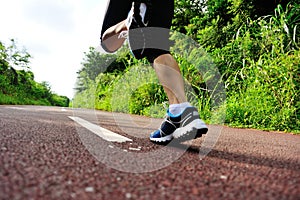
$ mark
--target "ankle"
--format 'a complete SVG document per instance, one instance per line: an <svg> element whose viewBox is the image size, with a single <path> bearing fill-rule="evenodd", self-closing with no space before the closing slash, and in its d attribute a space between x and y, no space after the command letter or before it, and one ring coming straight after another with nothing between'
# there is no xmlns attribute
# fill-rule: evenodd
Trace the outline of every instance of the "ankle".
<svg viewBox="0 0 300 200"><path fill-rule="evenodd" d="M183 102L185 103L176 104L172 104L169 106L169 110L170 114L174 115L175 116L180 115L187 107L191 107L191 104L188 102Z"/></svg>

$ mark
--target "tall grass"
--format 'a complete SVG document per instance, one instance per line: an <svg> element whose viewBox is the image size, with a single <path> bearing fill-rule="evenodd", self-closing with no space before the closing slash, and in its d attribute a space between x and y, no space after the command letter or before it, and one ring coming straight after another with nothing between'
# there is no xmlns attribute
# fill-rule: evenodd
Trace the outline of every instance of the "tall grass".
<svg viewBox="0 0 300 200"><path fill-rule="evenodd" d="M268 16L255 21L249 20L247 24L241 27L238 31L234 40L225 47L216 51L216 56L223 67L224 72L228 78L226 82L229 92L226 122L233 126L257 128L261 129L300 132L299 113L299 91L300 81L299 77L300 67L300 62L299 39L295 34L298 33L299 15L296 15L295 8L291 8L284 11L280 5L276 10L275 16Z"/></svg>
<svg viewBox="0 0 300 200"><path fill-rule="evenodd" d="M175 42L172 52L179 64L186 83L186 91L189 101L199 108L201 118L210 123L225 123L232 126L255 128L266 130L275 130L300 133L300 52L299 25L300 21L299 10L299 5L288 5L286 9L279 6L275 11L274 15L262 17L256 20L247 19L244 23L236 32L231 40L221 48L210 49L209 45L206 49L211 54L208 54L189 38L174 33L172 37ZM99 74L95 81L91 81L87 89L76 94L75 98L80 106L119 112L124 112L158 117L162 117L165 113L167 97L159 84L153 69L143 61L135 61L128 59L126 71L109 73L105 72ZM129 54L124 57L124 51L121 56L127 59Z"/></svg>

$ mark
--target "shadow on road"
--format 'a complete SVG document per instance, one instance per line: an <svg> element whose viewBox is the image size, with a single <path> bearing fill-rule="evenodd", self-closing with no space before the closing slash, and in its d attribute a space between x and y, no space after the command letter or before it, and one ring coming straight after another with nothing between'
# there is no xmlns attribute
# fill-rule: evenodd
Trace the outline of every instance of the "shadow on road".
<svg viewBox="0 0 300 200"><path fill-rule="evenodd" d="M207 157L214 158L223 159L235 162L253 165L265 166L273 168L286 169L296 171L300 171L300 164L299 160L286 159L265 157L262 156L245 154L230 152L223 151L212 149L208 155L207 156ZM201 153L200 152L200 147L198 146L193 146L193 145L189 147L188 148L186 144L178 143L175 144L171 146L176 148L183 149L187 149L187 153L197 154ZM204 150L204 152L207 150L202 148L204 147L201 147L201 151Z"/></svg>

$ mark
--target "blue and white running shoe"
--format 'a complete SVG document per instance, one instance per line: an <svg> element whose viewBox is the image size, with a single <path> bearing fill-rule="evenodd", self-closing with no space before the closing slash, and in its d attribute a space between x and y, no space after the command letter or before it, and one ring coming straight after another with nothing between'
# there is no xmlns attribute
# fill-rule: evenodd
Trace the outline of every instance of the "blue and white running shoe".
<svg viewBox="0 0 300 200"><path fill-rule="evenodd" d="M199 114L196 108L194 107L187 107L183 112L183 113L177 116L172 115L169 111L168 111L166 116L159 129L150 134L150 140L154 142L163 143L171 141L174 137L174 139L178 139L180 141L186 141L191 139L195 139L202 136L202 134L206 134L208 130L208 129L205 123L200 119Z"/></svg>

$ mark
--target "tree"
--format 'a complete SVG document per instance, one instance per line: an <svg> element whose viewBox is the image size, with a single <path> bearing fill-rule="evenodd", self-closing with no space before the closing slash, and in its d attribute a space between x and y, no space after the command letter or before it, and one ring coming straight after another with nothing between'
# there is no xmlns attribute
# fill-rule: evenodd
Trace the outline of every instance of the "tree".
<svg viewBox="0 0 300 200"><path fill-rule="evenodd" d="M90 47L89 50L89 52L85 52L84 54L84 58L82 64L83 67L82 68L78 73L79 74L86 73L85 75L91 80L95 80L99 73L105 72L110 64L116 59L116 55L112 54L102 54L95 49L94 47Z"/></svg>
<svg viewBox="0 0 300 200"><path fill-rule="evenodd" d="M280 4L285 7L289 4L296 4L298 0L293 0L289 1L285 0L267 0L263 1L259 0L186 0L175 0L175 13L173 21L173 30L179 31L190 36L197 41L203 46L209 49L221 48L229 42L236 33L239 28L249 19L255 20L260 17L273 14L275 9Z"/></svg>
<svg viewBox="0 0 300 200"><path fill-rule="evenodd" d="M12 68L18 68L28 70L30 70L30 66L29 66L31 55L27 52L25 48L24 48L21 50L19 50L17 46L17 42L13 39L10 39L11 43L9 47L8 45L7 51L6 49L8 55L7 60Z"/></svg>
<svg viewBox="0 0 300 200"><path fill-rule="evenodd" d="M286 7L288 3L295 4L297 3L297 0L263 0L265 1L259 0L252 0L252 4L254 9L253 8L252 16L253 18L257 18L263 16L269 15L274 13L275 7L276 9L279 4L283 7Z"/></svg>
<svg viewBox="0 0 300 200"><path fill-rule="evenodd" d="M15 40L11 39L11 43L7 48L0 40L0 95L7 97L3 99L0 99L0 103L9 104L13 103L18 104L31 104L54 105L67 106L69 98L57 95L52 93L49 83L45 82L39 83L34 81L34 75L32 71L30 71L30 60L31 56L25 49L19 50L16 44Z"/></svg>
<svg viewBox="0 0 300 200"><path fill-rule="evenodd" d="M101 73L110 73L119 72L117 73L124 71L128 65L130 65L133 61L132 62L133 57L129 55L129 51L125 48L121 48L116 54L102 54L95 49L94 47L90 47L89 52L85 52L82 64L82 68L77 72L77 77L76 88L77 92L81 92L88 88L91 83L96 81L97 76Z"/></svg>
<svg viewBox="0 0 300 200"><path fill-rule="evenodd" d="M8 57L6 50L6 48L2 42L0 40L0 74L2 74L8 69L9 65L9 63L7 61L7 55Z"/></svg>
<svg viewBox="0 0 300 200"><path fill-rule="evenodd" d="M206 2L201 0L175 0L175 4L174 17L172 23L172 29L180 32L184 34L188 33L187 32L186 27L187 27L192 24L191 23L191 19L195 18L196 17L200 18L204 17L206 5Z"/></svg>

